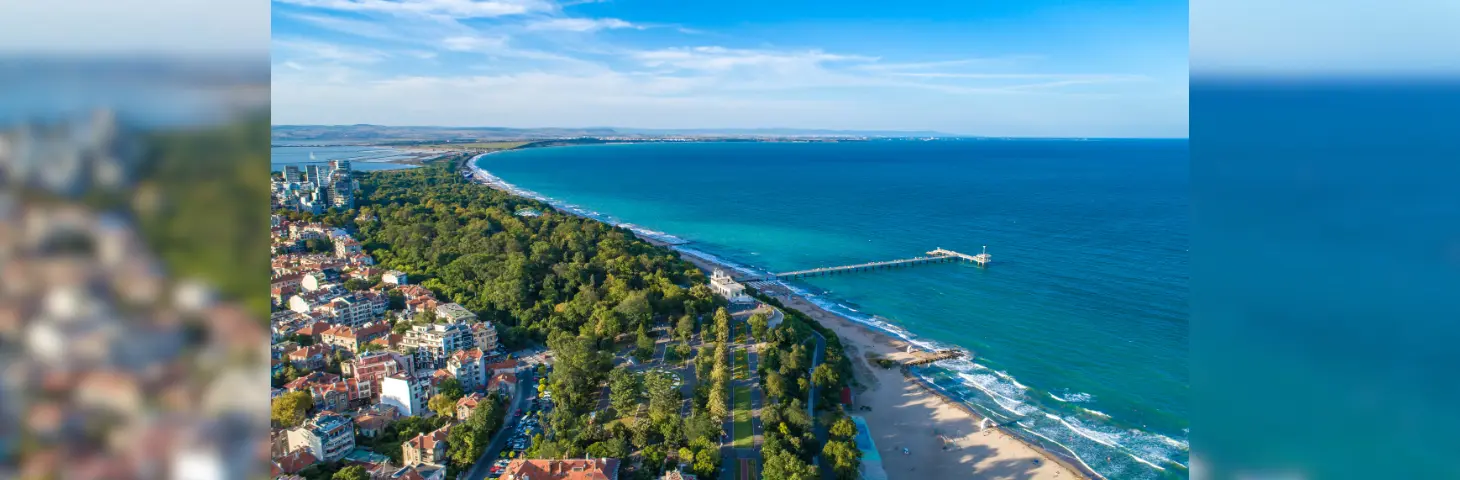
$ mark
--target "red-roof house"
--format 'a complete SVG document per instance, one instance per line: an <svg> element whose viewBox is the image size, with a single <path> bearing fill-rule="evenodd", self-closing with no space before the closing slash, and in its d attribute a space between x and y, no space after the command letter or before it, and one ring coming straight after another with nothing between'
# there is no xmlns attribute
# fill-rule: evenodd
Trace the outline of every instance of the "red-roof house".
<svg viewBox="0 0 1460 480"><path fill-rule="evenodd" d="M297 473L318 461L319 460L306 449L301 448L282 456L273 459L271 471L276 472L274 476Z"/></svg>
<svg viewBox="0 0 1460 480"><path fill-rule="evenodd" d="M599 459L573 459L563 460L541 459L519 459L511 461L499 478L505 480L551 479L556 480L617 480L619 459L611 458Z"/></svg>

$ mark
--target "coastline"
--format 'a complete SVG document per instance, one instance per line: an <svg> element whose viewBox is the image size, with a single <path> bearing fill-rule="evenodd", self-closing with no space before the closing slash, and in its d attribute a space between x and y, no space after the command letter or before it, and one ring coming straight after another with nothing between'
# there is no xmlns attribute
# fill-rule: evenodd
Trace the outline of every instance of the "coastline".
<svg viewBox="0 0 1460 480"><path fill-rule="evenodd" d="M996 425L982 429L984 417L903 368L886 369L872 365L867 357L874 355L900 362L914 358L906 348L922 346L822 308L801 293L777 286L761 290L788 308L795 309L827 327L839 337L852 362L856 381L860 384L851 414L865 417L882 458L884 470L893 478L931 475L935 478L963 478L972 477L1054 479L1103 479L1075 458L1063 456ZM683 258L708 273L717 268L730 272L755 273L694 250L680 247L686 241L665 233L599 218L597 213L574 207L569 208L537 193L514 186L478 167L477 161L495 151L469 157L457 170L469 170L477 183L506 192L549 203L562 212L627 228L647 242L679 252ZM859 410L863 405L873 408L869 411Z"/></svg>
<svg viewBox="0 0 1460 480"><path fill-rule="evenodd" d="M901 368L885 369L871 364L867 356L874 355L900 362L915 358L906 350L912 343L822 308L799 294L780 287L772 287L761 292L779 300L784 306L801 312L837 334L852 361L855 377L860 384L851 413L865 418L881 454L884 470L893 478L931 475L935 478L963 478L1100 479L1098 474L1000 427L981 428L984 417ZM680 251L684 258L707 272L717 268L728 271L736 270L734 266L696 255L646 237L648 242ZM912 452L907 455L900 453L905 446ZM871 411L860 411L863 405L872 407Z"/></svg>

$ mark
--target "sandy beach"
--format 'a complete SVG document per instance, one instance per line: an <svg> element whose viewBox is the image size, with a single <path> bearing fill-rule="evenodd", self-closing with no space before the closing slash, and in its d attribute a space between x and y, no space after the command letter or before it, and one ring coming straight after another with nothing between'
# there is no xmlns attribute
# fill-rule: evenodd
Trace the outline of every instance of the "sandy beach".
<svg viewBox="0 0 1460 480"><path fill-rule="evenodd" d="M950 478L1007 479L1089 479L1067 463L996 428L979 429L981 418L969 410L924 387L897 368L881 368L868 361L868 353L900 362L913 358L906 350L906 342L850 321L787 291L766 291L785 306L802 312L834 331L840 338L853 364L857 381L866 389L856 392L852 414L865 417L883 461L883 468L891 479L939 479ZM728 267L686 253L684 258L707 272L716 268L731 271ZM871 407L870 411L861 410L863 405ZM910 454L901 453L906 447ZM652 243L663 244L647 238Z"/></svg>

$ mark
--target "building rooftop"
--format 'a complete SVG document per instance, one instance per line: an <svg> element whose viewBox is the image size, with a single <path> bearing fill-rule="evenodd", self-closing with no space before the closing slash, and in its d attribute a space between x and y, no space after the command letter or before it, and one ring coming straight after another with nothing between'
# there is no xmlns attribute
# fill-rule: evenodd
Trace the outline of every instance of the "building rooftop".
<svg viewBox="0 0 1460 480"><path fill-rule="evenodd" d="M598 459L571 459L565 460L543 459L518 459L510 462L499 478L503 480L544 480L548 479L561 480L617 480L619 460L611 458L602 458Z"/></svg>

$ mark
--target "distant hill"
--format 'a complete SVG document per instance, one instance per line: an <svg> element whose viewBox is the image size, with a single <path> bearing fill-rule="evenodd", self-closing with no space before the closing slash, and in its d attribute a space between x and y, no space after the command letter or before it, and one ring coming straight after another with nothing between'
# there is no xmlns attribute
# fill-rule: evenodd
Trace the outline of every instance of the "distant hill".
<svg viewBox="0 0 1460 480"><path fill-rule="evenodd" d="M554 139L581 137L629 137L650 138L675 136L698 137L954 137L959 135L930 131L864 131L778 128L748 129L636 129L605 127L569 128L444 127L360 125L276 125L272 127L272 140L278 142L318 141L323 142L380 142L384 141L449 142Z"/></svg>

